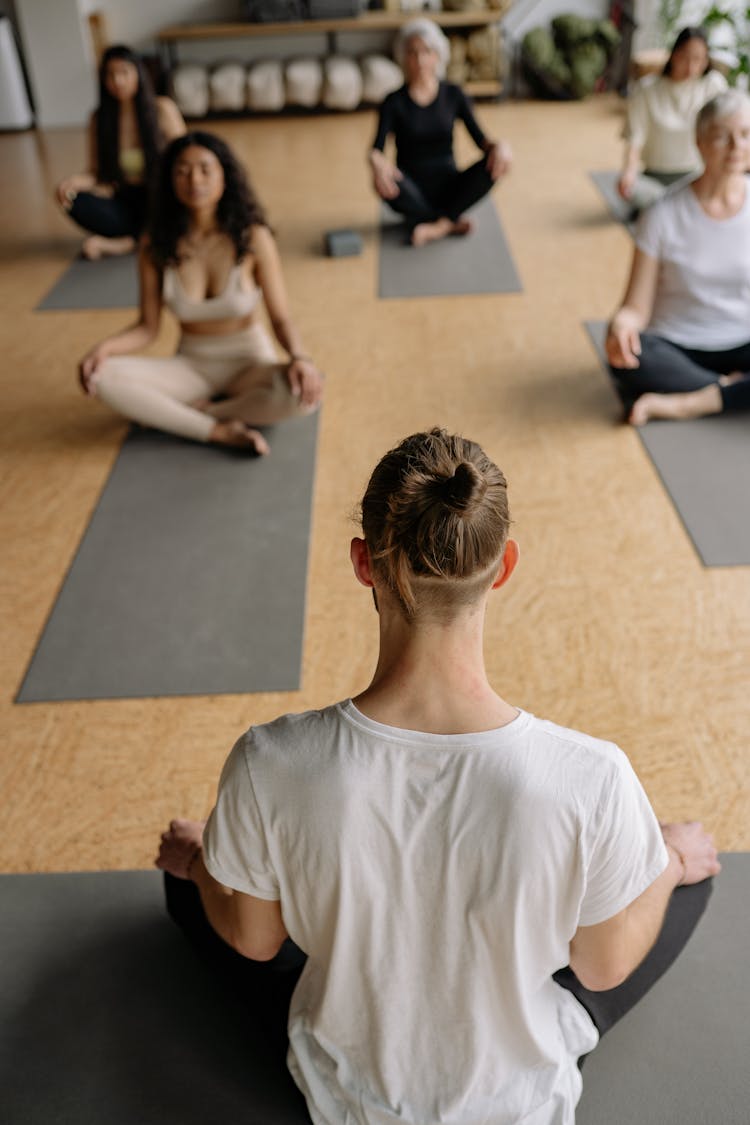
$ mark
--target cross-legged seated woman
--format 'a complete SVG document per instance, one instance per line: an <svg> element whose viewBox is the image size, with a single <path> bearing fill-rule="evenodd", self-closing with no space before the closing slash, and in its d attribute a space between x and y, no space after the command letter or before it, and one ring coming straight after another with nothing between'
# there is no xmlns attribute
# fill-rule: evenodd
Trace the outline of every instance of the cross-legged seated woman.
<svg viewBox="0 0 750 1125"><path fill-rule="evenodd" d="M412 229L411 240L417 246L454 234L468 234L473 226L464 214L488 193L496 181L511 167L511 151L505 142L488 140L476 119L469 100L460 87L442 80L449 54L448 41L435 23L427 19L419 19L406 24L398 34L394 52L404 72L405 85L386 97L381 107L377 132L369 157L375 191L393 209L404 216ZM453 154L453 126L460 119L483 154L481 159L463 171L458 171ZM387 138L392 133L396 143L396 165L386 158L384 151Z"/></svg>
<svg viewBox="0 0 750 1125"><path fill-rule="evenodd" d="M686 177L697 175L701 167L701 159L695 145L695 121L701 106L728 88L726 80L718 70L712 68L705 30L700 27L685 27L678 34L663 72L658 78L646 78L637 84L627 102L626 148L624 164L618 183L618 192L638 212L662 196L672 184Z"/></svg>
<svg viewBox="0 0 750 1125"><path fill-rule="evenodd" d="M89 171L67 176L56 188L56 197L64 209L77 224L89 233L83 244L83 254L90 259L132 252L146 222L148 189L157 172L159 155L166 143L185 133L185 125L178 108L170 98L154 96L149 76L140 58L126 46L112 46L104 52L99 73L99 105L92 117L89 130Z"/></svg>
<svg viewBox="0 0 750 1125"><path fill-rule="evenodd" d="M697 118L696 141L705 169L696 180L654 204L639 218L632 269L623 303L610 322L606 345L610 369L632 423L640 425L652 417L679 417L747 408L748 392L743 386L750 371L750 194L745 170L750 159L750 98L743 92L729 90L703 106Z"/></svg>
<svg viewBox="0 0 750 1125"><path fill-rule="evenodd" d="M140 251L141 311L137 324L93 347L79 365L82 387L131 420L193 440L250 448L259 454L268 452L268 444L256 428L316 410L322 397L322 376L305 350L298 329L290 318L277 247L262 210L237 159L225 143L209 133L193 132L174 141L164 154L150 232ZM165 359L130 355L152 343L158 332L163 303L171 308L183 331L176 356ZM288 363L278 362L275 348L258 315L263 298L277 339L290 355Z"/></svg>

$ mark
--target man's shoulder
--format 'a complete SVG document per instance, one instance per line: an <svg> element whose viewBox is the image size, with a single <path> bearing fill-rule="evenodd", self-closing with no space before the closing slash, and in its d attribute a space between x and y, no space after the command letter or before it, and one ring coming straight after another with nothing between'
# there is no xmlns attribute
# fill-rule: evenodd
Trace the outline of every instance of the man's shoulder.
<svg viewBox="0 0 750 1125"><path fill-rule="evenodd" d="M529 727L530 734L538 744L546 743L557 753L564 753L569 756L579 758L587 762L597 762L613 764L619 763L624 757L622 750L612 741L588 734L573 728L563 726L553 721L532 716L532 721Z"/></svg>
<svg viewBox="0 0 750 1125"><path fill-rule="evenodd" d="M281 754L285 752L293 753L297 747L304 745L308 746L322 738L330 738L340 726L342 722L341 704L337 703L322 709L312 709L302 712L286 713L266 723L251 726L241 738L247 753L257 756L267 753Z"/></svg>

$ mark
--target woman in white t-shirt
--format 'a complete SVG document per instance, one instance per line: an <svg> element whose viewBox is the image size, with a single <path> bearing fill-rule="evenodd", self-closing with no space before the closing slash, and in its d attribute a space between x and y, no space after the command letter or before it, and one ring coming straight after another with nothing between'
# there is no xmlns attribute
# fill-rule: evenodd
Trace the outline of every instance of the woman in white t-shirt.
<svg viewBox="0 0 750 1125"><path fill-rule="evenodd" d="M683 394L713 388L707 395L716 410L740 410L747 401L747 374L750 370L750 194L745 170L750 160L750 96L734 89L718 96L701 109L696 124L696 141L705 169L695 181L674 191L648 209L639 219L632 269L623 302L609 324L606 347L612 375L633 424L641 424L653 416L680 417L685 409Z"/></svg>
<svg viewBox="0 0 750 1125"><path fill-rule="evenodd" d="M686 176L697 174L701 166L701 159L694 141L695 123L698 112L704 104L727 88L726 78L711 67L705 31L699 27L684 27L678 35L662 74L656 78L645 78L638 83L628 99L625 133L626 145L624 164L617 186L619 194L631 204L636 213L662 196L669 186Z"/></svg>
<svg viewBox="0 0 750 1125"><path fill-rule="evenodd" d="M614 745L543 721L507 702L492 689L484 667L482 637L487 599L509 580L517 562L503 474L476 443L436 430L408 437L383 457L370 478L362 504L362 536L352 540L350 554L356 579L375 596L381 640L373 680L355 699L251 728L239 739L225 766L209 822L174 821L162 839L157 865L166 870L169 911L258 1019L264 1002L288 1021L288 1066L316 1125L517 1125L571 1125L582 1084L578 1060L647 989L679 952L706 904L710 886L704 881L719 870L713 843L698 824L660 826L625 755ZM640 964L635 981L624 980Z"/></svg>

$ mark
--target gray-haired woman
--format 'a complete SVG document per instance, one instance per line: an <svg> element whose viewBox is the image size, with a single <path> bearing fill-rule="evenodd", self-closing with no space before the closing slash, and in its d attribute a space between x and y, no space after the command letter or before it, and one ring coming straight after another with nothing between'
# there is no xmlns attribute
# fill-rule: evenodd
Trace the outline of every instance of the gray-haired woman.
<svg viewBox="0 0 750 1125"><path fill-rule="evenodd" d="M733 89L711 100L701 109L696 122L696 141L705 169L695 181L668 194L642 215L636 231L636 245L630 277L624 298L609 326L606 346L610 368L633 424L642 424L652 417L683 417L695 405L681 399L712 386L698 401L708 400L714 410L697 410L702 413L741 409L749 397L743 385L750 371L750 194L745 170L750 166L750 96Z"/></svg>
<svg viewBox="0 0 750 1125"><path fill-rule="evenodd" d="M464 214L490 191L495 181L511 167L511 150L505 142L489 140L476 120L470 101L460 87L442 80L450 53L448 41L435 22L423 18L411 21L402 28L397 37L394 53L404 72L405 84L386 97L381 107L378 128L369 157L375 191L393 209L404 216L412 229L411 242L418 246L454 234L468 234L473 226ZM453 154L453 127L457 119L462 120L472 138L484 155L469 168L459 172ZM388 135L393 135L396 145L396 165L383 154Z"/></svg>

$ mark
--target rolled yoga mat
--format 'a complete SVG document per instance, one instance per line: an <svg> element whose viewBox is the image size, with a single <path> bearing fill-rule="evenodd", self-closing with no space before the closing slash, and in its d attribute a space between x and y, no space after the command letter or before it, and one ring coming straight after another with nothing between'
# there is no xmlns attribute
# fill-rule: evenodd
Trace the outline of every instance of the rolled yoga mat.
<svg viewBox="0 0 750 1125"><path fill-rule="evenodd" d="M207 1121L245 1122L249 1125L309 1125L304 1104L289 1077L254 1031L251 1020L215 982L164 913L160 876L155 872L0 875L0 967L3 1121L15 1125L203 1125ZM706 913L677 962L631 1012L607 1034L583 1067L584 1093L575 1121L582 1125L747 1125L750 1090L747 1062L747 1014L750 1009L750 854L722 855L723 868Z"/></svg>
<svg viewBox="0 0 750 1125"><path fill-rule="evenodd" d="M688 421L651 421L637 431L701 559L706 566L750 565L750 417L746 414L712 416ZM608 373L604 344L606 333L606 322L586 322L586 329L604 369Z"/></svg>
<svg viewBox="0 0 750 1125"><path fill-rule="evenodd" d="M300 684L310 513L315 464L317 415L280 424L270 435L271 456L255 459L242 452L185 441L135 427L126 439L50 615L16 702L296 690Z"/></svg>
<svg viewBox="0 0 750 1125"><path fill-rule="evenodd" d="M475 223L475 230L466 237L449 237L420 248L409 245L406 225L386 205L382 204L379 246L379 298L396 298L442 296L520 292L522 287L501 223L491 197L487 196L467 214Z"/></svg>
<svg viewBox="0 0 750 1125"><path fill-rule="evenodd" d="M36 311L118 308L137 308L139 303L139 290L136 254L104 258L94 261L79 257L74 260L36 307Z"/></svg>

